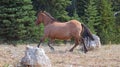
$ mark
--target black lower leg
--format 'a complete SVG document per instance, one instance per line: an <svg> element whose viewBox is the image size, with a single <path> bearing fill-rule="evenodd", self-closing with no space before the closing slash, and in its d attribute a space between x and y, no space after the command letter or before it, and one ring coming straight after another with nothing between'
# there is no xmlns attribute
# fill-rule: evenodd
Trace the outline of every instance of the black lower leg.
<svg viewBox="0 0 120 67"><path fill-rule="evenodd" d="M48 47L49 45L50 49L54 51L54 49L50 44L52 43L50 39L48 42Z"/></svg>
<svg viewBox="0 0 120 67"><path fill-rule="evenodd" d="M38 49L42 41L41 39L39 43L39 44L37 45Z"/></svg>
<svg viewBox="0 0 120 67"><path fill-rule="evenodd" d="M84 43L84 53L88 52L87 48L86 47Z"/></svg>
<svg viewBox="0 0 120 67"><path fill-rule="evenodd" d="M82 40L84 48L84 53L88 52L88 51L83 39Z"/></svg>

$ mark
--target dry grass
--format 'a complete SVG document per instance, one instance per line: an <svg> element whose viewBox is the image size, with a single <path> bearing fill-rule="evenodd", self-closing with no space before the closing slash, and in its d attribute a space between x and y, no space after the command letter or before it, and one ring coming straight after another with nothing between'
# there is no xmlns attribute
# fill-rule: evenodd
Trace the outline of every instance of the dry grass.
<svg viewBox="0 0 120 67"><path fill-rule="evenodd" d="M73 53L66 51L71 48L72 44L71 46L69 45L65 45L67 46L54 46L55 50L55 52L51 52L48 46L44 46L41 48L45 48L43 49L47 52L46 53L50 59L52 64L52 67L120 67L120 54L119 49L120 51L120 45L109 45L103 46L98 50L90 51L86 54L85 54L80 51L79 52L79 47L74 50L74 52L71 52ZM19 45L16 47L15 47L11 45L0 45L0 67L2 67L8 64L10 65L15 64L17 64L24 55L25 47L27 45ZM33 45L36 46L36 45L37 44Z"/></svg>

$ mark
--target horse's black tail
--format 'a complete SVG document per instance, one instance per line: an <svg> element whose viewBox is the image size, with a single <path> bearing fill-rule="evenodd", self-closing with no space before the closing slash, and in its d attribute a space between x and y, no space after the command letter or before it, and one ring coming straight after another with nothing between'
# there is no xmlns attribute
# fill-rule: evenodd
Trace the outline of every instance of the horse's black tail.
<svg viewBox="0 0 120 67"><path fill-rule="evenodd" d="M88 36L91 40L95 40L94 39L91 32L89 32L91 31L87 28L88 27L83 24L81 24L82 26L82 37L84 38L88 38Z"/></svg>

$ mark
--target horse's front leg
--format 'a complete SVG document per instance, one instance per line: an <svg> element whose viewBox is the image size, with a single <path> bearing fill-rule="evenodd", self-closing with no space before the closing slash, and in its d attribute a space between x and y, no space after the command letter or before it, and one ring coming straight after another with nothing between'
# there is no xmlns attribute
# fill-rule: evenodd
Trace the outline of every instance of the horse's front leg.
<svg viewBox="0 0 120 67"><path fill-rule="evenodd" d="M41 37L39 44L37 45L38 49L40 45L45 39L45 37L43 37L42 39Z"/></svg>
<svg viewBox="0 0 120 67"><path fill-rule="evenodd" d="M53 39L49 39L48 41L48 45L53 52L54 50L54 49L50 44L54 43L53 42Z"/></svg>

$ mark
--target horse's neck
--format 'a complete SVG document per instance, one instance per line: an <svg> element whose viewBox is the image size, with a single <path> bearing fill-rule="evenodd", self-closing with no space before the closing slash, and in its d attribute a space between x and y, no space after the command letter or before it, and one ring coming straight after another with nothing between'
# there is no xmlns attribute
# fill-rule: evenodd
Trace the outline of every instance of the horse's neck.
<svg viewBox="0 0 120 67"><path fill-rule="evenodd" d="M49 18L45 18L43 21L44 26L46 26L50 24L54 23L54 20L53 20Z"/></svg>
<svg viewBox="0 0 120 67"><path fill-rule="evenodd" d="M43 22L44 26L46 26L54 22L51 20L46 20Z"/></svg>

